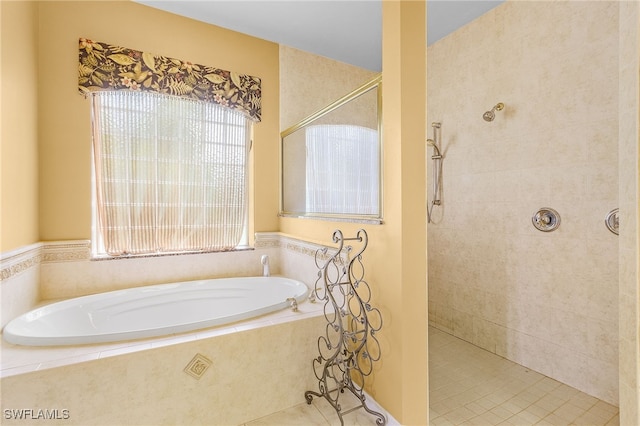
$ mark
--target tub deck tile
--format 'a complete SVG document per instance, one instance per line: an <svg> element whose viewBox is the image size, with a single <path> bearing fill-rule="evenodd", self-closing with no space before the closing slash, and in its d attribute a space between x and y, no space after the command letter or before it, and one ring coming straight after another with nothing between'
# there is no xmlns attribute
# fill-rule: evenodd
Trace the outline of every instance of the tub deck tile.
<svg viewBox="0 0 640 426"><path fill-rule="evenodd" d="M264 315L253 319L240 322L202 330L198 330L174 335L120 342L70 346L63 346L35 347L14 345L0 340L0 378L8 377L46 369L53 368L156 348L204 339L288 322L311 317L322 315L323 305L319 303L305 303L300 304L298 313L287 309Z"/></svg>

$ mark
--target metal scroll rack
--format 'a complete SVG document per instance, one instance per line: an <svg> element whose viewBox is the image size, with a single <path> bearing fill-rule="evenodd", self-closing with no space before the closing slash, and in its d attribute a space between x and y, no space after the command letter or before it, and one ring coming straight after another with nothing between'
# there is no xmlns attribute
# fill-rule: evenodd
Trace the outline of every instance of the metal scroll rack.
<svg viewBox="0 0 640 426"><path fill-rule="evenodd" d="M343 426L343 416L360 408L376 417L376 424L381 426L387 423L384 415L369 408L366 403L363 389L365 378L373 372L373 363L380 359L381 349L375 334L382 328L382 317L380 311L370 305L371 293L370 288L364 277L364 266L362 262L362 254L367 247L368 237L364 229L360 229L354 238L344 238L341 230L335 230L332 241L338 245L337 251L331 255L327 247L316 251L315 262L319 270L313 294L316 300L325 302L324 313L327 323L325 334L318 337L318 346L319 356L313 360L313 369L318 382L319 392L305 391L306 403L311 404L314 396L325 398L336 411ZM341 398L347 389L359 400L359 405L346 409L341 402ZM356 253L352 245L344 245L345 241L355 241L360 247Z"/></svg>

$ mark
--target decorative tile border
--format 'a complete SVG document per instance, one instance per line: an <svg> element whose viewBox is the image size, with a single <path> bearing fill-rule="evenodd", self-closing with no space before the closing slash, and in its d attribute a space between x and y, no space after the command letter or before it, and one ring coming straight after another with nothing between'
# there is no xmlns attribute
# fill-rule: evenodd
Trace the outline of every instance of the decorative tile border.
<svg viewBox="0 0 640 426"><path fill-rule="evenodd" d="M321 244L313 243L295 238L287 235L276 232L261 232L256 234L255 248L283 248L289 251L322 260L326 260L329 256L332 248L336 248ZM316 253L319 251L326 248L330 249L328 253Z"/></svg>
<svg viewBox="0 0 640 426"><path fill-rule="evenodd" d="M326 248L327 246L298 239L281 233L274 232L272 233L255 233L255 248L283 248L292 252L312 257L316 257L316 252L320 249ZM327 256L322 256L319 258L324 258Z"/></svg>
<svg viewBox="0 0 640 426"><path fill-rule="evenodd" d="M2 254L0 258L0 281L6 280L27 270L33 267L39 266L42 261L42 249L43 243L38 243L27 246Z"/></svg>
<svg viewBox="0 0 640 426"><path fill-rule="evenodd" d="M287 242L285 245L286 249L290 251L309 256L314 257L318 249L321 249L321 247L309 247L305 245L293 243L294 242Z"/></svg>
<svg viewBox="0 0 640 426"><path fill-rule="evenodd" d="M325 261L335 254L336 250L336 246L329 246L297 239L282 234L280 244L282 248L295 253L308 256L318 261ZM341 255L345 261L347 259L346 255L348 251L348 245L344 245ZM322 253L323 249L328 249Z"/></svg>
<svg viewBox="0 0 640 426"><path fill-rule="evenodd" d="M69 241L41 242L20 248L0 255L0 281L8 279L33 267L39 267L39 264L81 261L91 261L91 240L71 240ZM255 233L255 249L279 248L315 258L318 250L328 246L302 240L276 232ZM320 254L319 259L325 259L327 255Z"/></svg>
<svg viewBox="0 0 640 426"><path fill-rule="evenodd" d="M11 278L31 268L36 267L43 263L65 262L86 260L90 260L90 240L78 240L76 241L46 242L37 243L4 253L0 254L0 282Z"/></svg>
<svg viewBox="0 0 640 426"><path fill-rule="evenodd" d="M255 234L255 239L254 246L256 249L261 248L266 248L279 247L281 246L280 242L281 234L276 232L262 232Z"/></svg>
<svg viewBox="0 0 640 426"><path fill-rule="evenodd" d="M42 248L43 256L43 262L48 263L90 260L91 256L91 244L90 240L79 240L75 241L70 241L50 242L44 243Z"/></svg>

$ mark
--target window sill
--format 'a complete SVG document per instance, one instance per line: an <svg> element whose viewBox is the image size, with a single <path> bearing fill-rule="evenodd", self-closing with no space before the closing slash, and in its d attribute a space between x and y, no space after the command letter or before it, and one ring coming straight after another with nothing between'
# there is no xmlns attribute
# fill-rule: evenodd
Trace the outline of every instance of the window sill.
<svg viewBox="0 0 640 426"><path fill-rule="evenodd" d="M309 219L325 221L341 222L352 223L369 224L374 225L380 225L384 223L383 218L375 218L353 217L338 216L324 215L302 214L288 213L280 213L279 217L295 218L300 219Z"/></svg>
<svg viewBox="0 0 640 426"><path fill-rule="evenodd" d="M103 261L116 260L131 259L150 258L172 256L195 255L202 254L225 253L254 250L254 248L247 245L243 246L239 246L231 250L207 251L172 252L140 254L113 256L106 254L92 254L90 260L95 261Z"/></svg>

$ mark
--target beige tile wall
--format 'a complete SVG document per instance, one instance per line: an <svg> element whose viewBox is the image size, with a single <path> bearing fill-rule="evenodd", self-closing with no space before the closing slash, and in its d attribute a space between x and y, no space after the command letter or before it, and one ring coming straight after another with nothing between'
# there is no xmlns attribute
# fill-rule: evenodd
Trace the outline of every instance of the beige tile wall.
<svg viewBox="0 0 640 426"><path fill-rule="evenodd" d="M432 325L611 403L618 403L618 238L604 227L604 216L618 205L618 2L567 2L507 2L428 48L428 123L442 121L442 145L445 155L443 173L443 206L434 209L434 221L428 228L429 276L429 315ZM555 208L561 215L561 227L553 233L543 233L532 227L531 216L541 207ZM500 101L507 105L491 123L485 122L481 114Z"/></svg>
<svg viewBox="0 0 640 426"><path fill-rule="evenodd" d="M280 127L282 131L294 125L306 117L331 104L373 78L378 73L286 46L280 44Z"/></svg>
<svg viewBox="0 0 640 426"><path fill-rule="evenodd" d="M317 383L311 367L312 359L317 356L316 338L323 331L324 317L321 316L195 341L15 376L2 379L2 398L3 424L21 424L44 423L40 420L16 420L11 410L27 409L57 411L61 417L66 409L69 417L64 423L71 425L105 425L124 424L147 425L205 424L236 425L302 403L305 390L317 390ZM201 354L213 362L199 380L182 371L196 354Z"/></svg>
<svg viewBox="0 0 640 426"><path fill-rule="evenodd" d="M620 159L620 185L619 190L621 219L620 252L620 355L619 359L620 373L620 425L640 424L640 326L639 309L640 297L638 244L640 240L638 227L639 211L638 199L639 195L638 169L639 149L639 129L640 87L639 78L640 62L638 58L640 54L640 7L638 2L625 1L620 3L620 70L619 101L620 125L619 152L624 154Z"/></svg>
<svg viewBox="0 0 640 426"><path fill-rule="evenodd" d="M11 319L33 308L40 299L39 294L40 267L42 244L35 244L1 254L0 261L0 327L4 327Z"/></svg>

